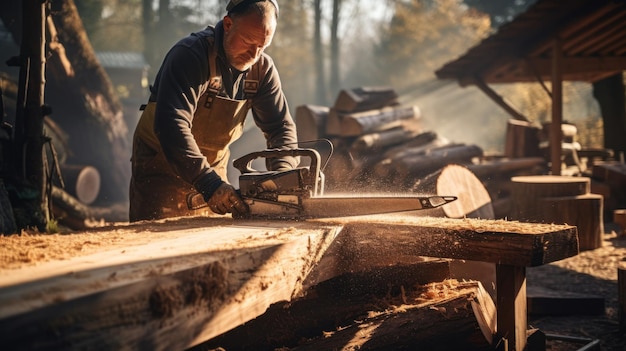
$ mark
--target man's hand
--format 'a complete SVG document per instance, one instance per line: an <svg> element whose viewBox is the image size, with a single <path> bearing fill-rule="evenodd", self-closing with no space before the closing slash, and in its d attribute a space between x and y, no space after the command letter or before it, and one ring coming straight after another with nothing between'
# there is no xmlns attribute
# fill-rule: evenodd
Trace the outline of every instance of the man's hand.
<svg viewBox="0 0 626 351"><path fill-rule="evenodd" d="M214 213L221 214L232 213L235 215L242 215L248 213L248 207L235 190L230 184L224 183L216 190L207 202L210 208Z"/></svg>

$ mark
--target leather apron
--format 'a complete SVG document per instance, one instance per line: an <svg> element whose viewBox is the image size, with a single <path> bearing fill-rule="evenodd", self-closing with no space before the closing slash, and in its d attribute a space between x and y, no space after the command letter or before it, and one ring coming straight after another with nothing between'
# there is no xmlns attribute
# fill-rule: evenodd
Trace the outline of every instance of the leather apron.
<svg viewBox="0 0 626 351"><path fill-rule="evenodd" d="M212 213L208 207L197 210L188 209L186 201L188 194L196 192L193 186L174 173L168 163L153 129L156 102L149 102L142 113L133 137L132 174L130 185L130 221L147 220L181 216L189 216L208 215ZM245 100L235 100L218 95L222 88L220 71L215 62L216 56L214 44L212 48L209 59L210 71L212 75L208 89L200 98L197 109L193 118L191 132L202 153L207 159L211 166L223 180L227 181L226 172L230 154L229 145L242 135L244 122L250 107L249 98L257 92L258 80L244 80ZM247 73L256 79L256 70Z"/></svg>

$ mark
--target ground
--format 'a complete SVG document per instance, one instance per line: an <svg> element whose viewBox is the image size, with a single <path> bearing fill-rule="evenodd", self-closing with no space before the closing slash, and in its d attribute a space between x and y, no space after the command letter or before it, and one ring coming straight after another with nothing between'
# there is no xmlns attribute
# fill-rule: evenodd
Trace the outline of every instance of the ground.
<svg viewBox="0 0 626 351"><path fill-rule="evenodd" d="M618 301L617 268L620 261L626 259L626 235L620 235L620 229L609 223L605 228L604 244L601 248L582 252L577 256L547 265L527 269L528 286L539 286L560 291L582 293L605 298L605 311L604 315L570 316L557 317L553 316L529 317L530 324L548 334L561 335L587 339L587 341L573 342L566 342L556 339L549 340L547 351L561 351L578 350L596 340L600 343L600 348L589 348L589 350L618 351L626 350L626 338L625 333L619 331Z"/></svg>

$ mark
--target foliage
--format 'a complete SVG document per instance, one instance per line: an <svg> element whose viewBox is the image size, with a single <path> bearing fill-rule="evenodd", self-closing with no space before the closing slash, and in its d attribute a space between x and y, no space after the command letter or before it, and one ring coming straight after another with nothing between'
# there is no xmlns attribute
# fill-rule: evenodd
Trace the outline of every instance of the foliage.
<svg viewBox="0 0 626 351"><path fill-rule="evenodd" d="M535 0L464 0L465 4L489 15L491 19L491 23L494 28L512 20L516 15L526 10L531 5L537 1Z"/></svg>
<svg viewBox="0 0 626 351"><path fill-rule="evenodd" d="M280 10L281 14L274 39L267 51L274 60L279 70L286 94L289 101L305 101L312 95L313 87L313 71L312 50L310 26L305 0L281 1Z"/></svg>
<svg viewBox="0 0 626 351"><path fill-rule="evenodd" d="M389 26L383 29L381 33L381 38L376 48L377 66L381 81L400 89L410 84L432 77L432 73L445 62L458 56L490 33L490 24L487 16L464 6L461 0L435 0L430 2L417 0L396 1L394 14Z"/></svg>

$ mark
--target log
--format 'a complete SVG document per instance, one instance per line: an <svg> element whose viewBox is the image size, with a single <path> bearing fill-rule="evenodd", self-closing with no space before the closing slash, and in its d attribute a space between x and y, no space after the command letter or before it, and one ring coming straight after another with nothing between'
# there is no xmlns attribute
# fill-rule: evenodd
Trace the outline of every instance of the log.
<svg viewBox="0 0 626 351"><path fill-rule="evenodd" d="M388 158L399 158L411 155L422 154L428 150L449 145L452 143L448 140L440 136L436 133L431 131L426 131L419 134L409 141L399 146L391 148L384 153L384 156Z"/></svg>
<svg viewBox="0 0 626 351"><path fill-rule="evenodd" d="M504 155L509 158L542 156L539 148L540 136L541 128L526 121L511 119L509 119L507 125L505 140L505 146Z"/></svg>
<svg viewBox="0 0 626 351"><path fill-rule="evenodd" d="M315 350L412 350L417 345L425 350L493 350L492 335L495 329L495 320L493 302L477 283L471 283L465 285L476 284L472 289L450 292L450 298L443 298L438 302L427 302L417 305L404 305L401 313L391 310L375 314L355 321L336 330L326 332L321 336L292 349L300 351Z"/></svg>
<svg viewBox="0 0 626 351"><path fill-rule="evenodd" d="M289 302L281 302L270 307L267 312L257 318L226 333L210 340L189 351L212 350L220 348L228 350L266 350L271 351L284 347L295 347L304 340L316 338L326 332L344 327L364 318L369 314L387 309L395 301L401 302L403 292L406 298L418 286L450 279L447 260L436 261L426 261L410 265L400 265L376 268L360 272L342 274L306 289L306 295Z"/></svg>
<svg viewBox="0 0 626 351"><path fill-rule="evenodd" d="M602 247L603 243L604 227L603 212L603 196L596 194L586 194L584 195L541 198L537 204L541 220L546 223L564 223L576 226L578 231L579 243L579 247L580 251L596 249Z"/></svg>
<svg viewBox="0 0 626 351"><path fill-rule="evenodd" d="M400 178L396 180L412 183L417 179L425 176L449 164L467 164L472 163L472 158L483 156L483 151L478 145L454 145L433 149L423 155L410 156L399 158L394 157L392 160L392 167L394 167Z"/></svg>
<svg viewBox="0 0 626 351"><path fill-rule="evenodd" d="M385 131L370 133L359 137L350 145L350 151L358 155L380 150L392 146L405 143L415 137L416 133L404 127L397 127Z"/></svg>
<svg viewBox="0 0 626 351"><path fill-rule="evenodd" d="M99 235L84 235L85 239L69 235L59 236L50 241L58 249L75 250L74 245L89 247L99 245L108 248L85 255L53 260L9 271L4 266L0 279L0 334L4 347L13 350L52 350L71 348L91 349L182 350L223 333L260 315L274 302L290 300L301 293L304 279L337 234L338 228L291 222L287 228L280 222L273 224L253 222L233 226L231 219L211 218L197 218L138 224L125 227L116 227L99 240ZM22 241L31 245L46 243L45 238L23 237ZM107 246L106 238L121 242L116 246ZM61 246L60 241L72 239L73 245Z"/></svg>
<svg viewBox="0 0 626 351"><path fill-rule="evenodd" d="M317 140L326 136L326 123L328 119L329 107L306 104L308 105L301 105L296 108L296 122L299 141L308 141Z"/></svg>
<svg viewBox="0 0 626 351"><path fill-rule="evenodd" d="M451 203L432 210L424 211L420 211L421 214L437 217L460 218L473 218L494 219L494 212L491 203L491 199L487 191L479 179L467 168L463 166L454 164L445 166L440 170L416 182L413 187L414 191L418 193L431 194L435 194L445 196L458 196L457 200Z"/></svg>
<svg viewBox="0 0 626 351"><path fill-rule="evenodd" d="M541 221L544 219L540 212L538 204L540 198L551 197L572 196L585 195L590 193L590 179L585 177L557 176L549 176L539 175L537 176L519 176L511 178L511 211L509 218L513 220L524 221Z"/></svg>
<svg viewBox="0 0 626 351"><path fill-rule="evenodd" d="M339 121L339 135L344 137L359 136L365 134L388 129L399 126L401 122L409 120L418 120L421 116L420 109L416 106L410 106L406 107L400 106L395 107L384 107L380 109L349 113L342 113L333 109L331 112L333 119Z"/></svg>
<svg viewBox="0 0 626 351"><path fill-rule="evenodd" d="M369 110L374 109L379 109L388 106L394 106L398 104L398 96L394 89L389 87L358 87L360 88L346 89L340 91L334 104L333 108L339 111L346 112L352 112Z"/></svg>
<svg viewBox="0 0 626 351"><path fill-rule="evenodd" d="M66 191L84 204L89 205L95 201L100 191L100 174L96 168L91 166L63 164L60 167Z"/></svg>
<svg viewBox="0 0 626 351"><path fill-rule="evenodd" d="M478 178L491 178L508 174L522 172L526 171L527 172L533 169L544 168L546 167L546 159L539 157L519 157L521 158L506 159L502 159L491 161L484 161L480 163L467 165L468 169L472 171ZM536 174L540 172L534 172L530 172Z"/></svg>

